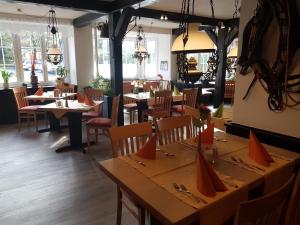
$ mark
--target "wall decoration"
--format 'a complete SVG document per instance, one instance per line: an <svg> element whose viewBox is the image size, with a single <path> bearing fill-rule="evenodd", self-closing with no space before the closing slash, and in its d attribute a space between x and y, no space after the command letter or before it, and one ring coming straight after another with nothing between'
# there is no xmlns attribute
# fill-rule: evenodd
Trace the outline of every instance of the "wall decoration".
<svg viewBox="0 0 300 225"><path fill-rule="evenodd" d="M160 61L160 70L163 71L168 71L168 61Z"/></svg>

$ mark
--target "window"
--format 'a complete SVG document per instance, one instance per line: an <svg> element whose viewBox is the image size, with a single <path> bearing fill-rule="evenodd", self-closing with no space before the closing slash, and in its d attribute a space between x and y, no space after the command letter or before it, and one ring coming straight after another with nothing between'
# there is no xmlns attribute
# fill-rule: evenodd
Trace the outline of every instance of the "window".
<svg viewBox="0 0 300 225"><path fill-rule="evenodd" d="M150 55L150 58L148 58L140 65L137 61L133 56L135 48L135 38L136 33L135 32L127 34L123 41L122 48L123 73L123 79L157 79L158 70L157 63L158 53L157 44L158 38L153 37L149 38L146 37L147 41L147 49ZM102 76L106 78L110 78L110 73L109 50L109 39L101 38L98 30L97 33L97 38L96 42L97 46L96 52L97 50L98 73L102 75Z"/></svg>
<svg viewBox="0 0 300 225"><path fill-rule="evenodd" d="M13 40L12 35L11 35L7 33L0 33L0 66L1 70L2 68L9 71L9 72L13 74L9 81L11 82L15 82L17 81L16 72L16 68L14 55L13 44ZM0 75L0 81L2 84L3 80L2 77Z"/></svg>
<svg viewBox="0 0 300 225"><path fill-rule="evenodd" d="M36 56L35 63L35 75L38 76L38 81L44 81L43 70L42 47L41 49L41 36L38 34L34 32L25 32L20 35L21 43L21 49L22 59L24 74L24 81L26 82L30 82L30 81L32 62L35 53Z"/></svg>

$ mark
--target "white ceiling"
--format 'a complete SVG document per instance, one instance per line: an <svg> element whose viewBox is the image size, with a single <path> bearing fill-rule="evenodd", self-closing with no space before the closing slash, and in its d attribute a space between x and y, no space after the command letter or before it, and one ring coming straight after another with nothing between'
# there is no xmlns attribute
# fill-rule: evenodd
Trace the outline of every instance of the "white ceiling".
<svg viewBox="0 0 300 225"><path fill-rule="evenodd" d="M43 5L38 5L23 3L12 3L0 2L0 13L4 13L22 15L26 15L42 17L47 17L48 13L48 12L51 8L49 6ZM53 8L55 9L57 18L66 19L73 19L83 15L87 13L86 12L80 11L70 10L72 9ZM21 9L21 12L18 11L18 9Z"/></svg>
<svg viewBox="0 0 300 225"><path fill-rule="evenodd" d="M215 17L221 19L230 19L233 17L235 0L214 0L214 5ZM151 5L147 6L147 8L153 9L180 13L182 0L157 0L156 2ZM195 15L207 17L211 17L211 13L210 0L195 0ZM239 0L239 6L240 8L241 1L243 0Z"/></svg>

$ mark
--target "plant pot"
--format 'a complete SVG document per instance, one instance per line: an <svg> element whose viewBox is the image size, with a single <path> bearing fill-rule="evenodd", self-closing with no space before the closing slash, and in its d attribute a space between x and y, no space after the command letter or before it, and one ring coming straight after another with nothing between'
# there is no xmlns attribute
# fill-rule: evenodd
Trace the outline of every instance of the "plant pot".
<svg viewBox="0 0 300 225"><path fill-rule="evenodd" d="M60 77L59 76L56 80L56 86L60 87L64 86L65 80L64 78Z"/></svg>
<svg viewBox="0 0 300 225"><path fill-rule="evenodd" d="M4 82L3 85L4 90L5 89L9 89L9 83L8 82Z"/></svg>
<svg viewBox="0 0 300 225"><path fill-rule="evenodd" d="M103 109L103 117L108 118L112 117L111 116L112 104L113 97L111 96L106 96L105 94L104 98Z"/></svg>

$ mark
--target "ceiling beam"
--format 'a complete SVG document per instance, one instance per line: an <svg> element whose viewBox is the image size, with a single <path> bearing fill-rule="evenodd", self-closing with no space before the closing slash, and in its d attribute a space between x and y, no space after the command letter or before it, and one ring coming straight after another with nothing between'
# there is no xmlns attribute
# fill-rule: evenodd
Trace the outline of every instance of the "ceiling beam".
<svg viewBox="0 0 300 225"><path fill-rule="evenodd" d="M180 23L180 22L182 19L182 17L180 13L164 11L151 9L145 8L140 8L135 11L134 15L140 17L156 19L160 20L161 15L164 15L168 17L168 21L170 21ZM189 21L192 23L201 23L203 24L217 26L220 21L221 20L206 17L190 15L189 17Z"/></svg>
<svg viewBox="0 0 300 225"><path fill-rule="evenodd" d="M0 0L4 2L15 3L27 3L40 4L58 7L67 8L77 10L82 10L92 12L101 13L105 13L105 14L120 10L132 5L137 4L144 1L145 0L116 0L112 2L105 1L99 0L46 0Z"/></svg>
<svg viewBox="0 0 300 225"><path fill-rule="evenodd" d="M107 14L93 13L88 13L86 14L74 19L73 22L74 27L76 27L78 28L86 26L91 24L92 23L93 23L100 19L101 17L106 15Z"/></svg>

